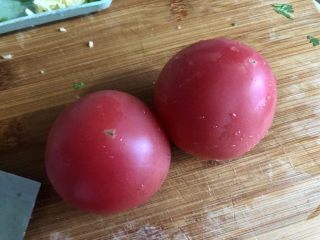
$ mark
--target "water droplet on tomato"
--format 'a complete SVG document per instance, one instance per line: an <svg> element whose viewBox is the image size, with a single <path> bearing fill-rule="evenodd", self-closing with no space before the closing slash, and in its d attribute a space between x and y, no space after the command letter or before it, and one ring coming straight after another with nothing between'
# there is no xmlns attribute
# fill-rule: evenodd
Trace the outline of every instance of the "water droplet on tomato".
<svg viewBox="0 0 320 240"><path fill-rule="evenodd" d="M256 64L258 62L254 59L249 58L249 62L252 64Z"/></svg>
<svg viewBox="0 0 320 240"><path fill-rule="evenodd" d="M239 130L235 132L234 135L237 136L241 134L241 131Z"/></svg>
<svg viewBox="0 0 320 240"><path fill-rule="evenodd" d="M238 48L234 46L231 46L230 49L231 51L236 52L240 52Z"/></svg>
<svg viewBox="0 0 320 240"><path fill-rule="evenodd" d="M141 184L138 190L139 193L141 194L145 193L145 188L146 188L144 184Z"/></svg>

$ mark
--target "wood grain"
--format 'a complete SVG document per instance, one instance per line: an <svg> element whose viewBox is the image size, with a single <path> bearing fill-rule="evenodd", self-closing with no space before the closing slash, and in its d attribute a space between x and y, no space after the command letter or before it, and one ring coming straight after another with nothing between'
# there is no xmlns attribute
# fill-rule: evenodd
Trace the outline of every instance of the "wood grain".
<svg viewBox="0 0 320 240"><path fill-rule="evenodd" d="M43 185L26 238L30 240L48 239L53 240L64 240L183 239L320 239L320 230L320 47L311 47L306 38L307 34L320 37L320 17L311 0L294 0L295 18L291 20L275 13L270 5L277 1L232 0L228 1L190 0L115 0L111 8L104 12L6 35L0 37L0 54L9 53L15 55L11 61L0 60L0 169L41 181ZM177 51L193 42L214 37L226 37L241 41L254 47L268 59L277 77L278 97L277 113L273 126L268 135L252 152L237 160L223 163L213 161L202 162L174 148L170 174L162 189L148 204L124 213L107 216L100 216L79 211L62 202L50 186L44 173L43 154L47 133L56 116L67 104L88 93L103 89L116 89L126 91L142 99L152 107L153 84L166 61ZM87 86L80 90L73 89L73 83L83 81ZM94 40L95 47L89 50L87 43ZM68 33L62 33L57 30L62 26L67 29Z"/></svg>

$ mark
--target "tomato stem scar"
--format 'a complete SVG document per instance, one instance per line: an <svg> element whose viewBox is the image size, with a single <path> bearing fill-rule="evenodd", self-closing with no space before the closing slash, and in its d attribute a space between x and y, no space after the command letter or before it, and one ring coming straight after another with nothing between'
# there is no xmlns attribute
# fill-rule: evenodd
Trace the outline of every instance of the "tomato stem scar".
<svg viewBox="0 0 320 240"><path fill-rule="evenodd" d="M114 129L106 129L108 130L104 130L103 133L108 136L110 136L113 140L116 136L116 130Z"/></svg>

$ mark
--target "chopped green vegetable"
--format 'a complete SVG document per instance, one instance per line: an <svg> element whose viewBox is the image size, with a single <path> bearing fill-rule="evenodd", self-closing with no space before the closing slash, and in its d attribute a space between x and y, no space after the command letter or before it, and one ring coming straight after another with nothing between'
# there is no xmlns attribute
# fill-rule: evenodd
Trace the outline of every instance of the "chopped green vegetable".
<svg viewBox="0 0 320 240"><path fill-rule="evenodd" d="M311 44L315 47L315 46L319 46L320 44L320 39L314 37L309 35L308 37L307 35L307 38Z"/></svg>
<svg viewBox="0 0 320 240"><path fill-rule="evenodd" d="M83 82L76 82L78 83L74 83L73 88L77 90L80 89L84 88L85 87L85 83Z"/></svg>
<svg viewBox="0 0 320 240"><path fill-rule="evenodd" d="M4 22L8 20L8 18L0 18L0 22Z"/></svg>
<svg viewBox="0 0 320 240"><path fill-rule="evenodd" d="M272 6L275 12L284 16L288 18L289 19L293 19L293 16L294 10L291 4L272 4Z"/></svg>

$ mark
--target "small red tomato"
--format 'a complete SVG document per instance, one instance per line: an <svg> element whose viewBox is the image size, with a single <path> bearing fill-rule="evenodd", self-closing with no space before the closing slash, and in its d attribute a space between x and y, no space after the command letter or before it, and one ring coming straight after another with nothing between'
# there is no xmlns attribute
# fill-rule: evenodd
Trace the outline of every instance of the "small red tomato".
<svg viewBox="0 0 320 240"><path fill-rule="evenodd" d="M83 98L70 106L63 111L54 124L50 132L46 148L46 169L50 182L61 197L72 205L81 209L98 213L110 213L129 209L145 203L151 196L157 192L167 175L170 162L170 147L167 139L154 116L140 100L128 94L116 91L100 91Z"/></svg>
<svg viewBox="0 0 320 240"><path fill-rule="evenodd" d="M190 153L205 159L218 159L222 160L238 157L251 149L264 137L272 123L276 104L276 82L270 67L262 56L251 48L238 42L225 39L216 39L198 42L184 49L172 58L163 69L156 84L155 95L155 102L157 111L171 138L177 146Z"/></svg>

